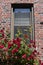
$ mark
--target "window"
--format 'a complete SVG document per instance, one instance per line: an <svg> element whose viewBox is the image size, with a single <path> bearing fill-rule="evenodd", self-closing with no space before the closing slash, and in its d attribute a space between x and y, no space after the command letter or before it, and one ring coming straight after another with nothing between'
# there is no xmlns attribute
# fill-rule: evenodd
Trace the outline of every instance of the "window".
<svg viewBox="0 0 43 65"><path fill-rule="evenodd" d="M30 33L29 31L28 33L28 31L30 27L29 27L31 22L30 21L30 9L29 8L27 9L15 9L14 12L14 19L15 17L14 24L14 37L16 37L16 34L19 28L19 32L21 29L21 33L25 34L29 35L29 40L31 36ZM19 35L21 37L23 36L21 35L23 34Z"/></svg>
<svg viewBox="0 0 43 65"><path fill-rule="evenodd" d="M18 6L14 8L14 4L13 7L13 12L12 10L13 14L12 13L13 17L13 20L12 18L13 23L11 27L12 27L12 30L10 31L14 34L12 34L15 39L17 36L18 31L21 33L23 33L23 35L26 34L29 36L29 40L32 39L34 39L34 26L33 17L33 13L32 9L33 11L32 7L26 7L22 5L22 7ZM30 32L31 27L32 27L32 31ZM22 37L22 34L19 36ZM12 31L13 31L14 32L12 32Z"/></svg>

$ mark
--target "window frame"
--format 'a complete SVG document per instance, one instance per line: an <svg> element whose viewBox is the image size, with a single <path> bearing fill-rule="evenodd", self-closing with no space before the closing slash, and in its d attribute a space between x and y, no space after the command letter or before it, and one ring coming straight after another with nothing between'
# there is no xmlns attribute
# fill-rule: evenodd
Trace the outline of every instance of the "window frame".
<svg viewBox="0 0 43 65"><path fill-rule="evenodd" d="M11 10L11 39L15 38L14 37L14 16L13 9L14 7L12 7ZM32 5L31 10L32 10L30 14L31 16L32 14L30 21L31 19L32 25L33 30L31 36L31 40L33 38L34 41L34 15L33 11L33 7ZM14 6L14 5L13 4L13 6ZM15 8L16 8L17 7L15 7Z"/></svg>

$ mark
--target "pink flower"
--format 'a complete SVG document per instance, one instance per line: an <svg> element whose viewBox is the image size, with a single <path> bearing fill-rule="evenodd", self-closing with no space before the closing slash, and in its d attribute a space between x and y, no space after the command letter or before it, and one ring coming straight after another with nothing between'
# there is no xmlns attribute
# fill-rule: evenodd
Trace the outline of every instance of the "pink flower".
<svg viewBox="0 0 43 65"><path fill-rule="evenodd" d="M13 54L17 52L19 51L17 50L19 49L15 48L12 50L12 54Z"/></svg>
<svg viewBox="0 0 43 65"><path fill-rule="evenodd" d="M4 45L0 45L0 49L3 49L4 47Z"/></svg>
<svg viewBox="0 0 43 65"><path fill-rule="evenodd" d="M19 57L15 56L15 60L16 59Z"/></svg>
<svg viewBox="0 0 43 65"><path fill-rule="evenodd" d="M29 61L30 59L28 56L27 60Z"/></svg>
<svg viewBox="0 0 43 65"><path fill-rule="evenodd" d="M9 51L7 50L9 49L4 47L3 50L5 51Z"/></svg>
<svg viewBox="0 0 43 65"><path fill-rule="evenodd" d="M26 54L24 54L23 53L22 58L26 59Z"/></svg>

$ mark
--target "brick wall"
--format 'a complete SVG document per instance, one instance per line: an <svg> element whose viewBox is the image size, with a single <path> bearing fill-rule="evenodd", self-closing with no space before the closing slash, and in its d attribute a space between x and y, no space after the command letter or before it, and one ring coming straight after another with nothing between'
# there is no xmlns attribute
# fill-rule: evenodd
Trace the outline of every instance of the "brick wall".
<svg viewBox="0 0 43 65"><path fill-rule="evenodd" d="M39 52L40 50L40 55L41 53L40 58L42 58L43 60L43 25L40 24L40 22L43 22L43 0L0 0L0 29L4 27L6 29L4 30L9 30L10 32L11 28L10 29L11 21L11 3L33 3L34 5L34 15L35 17L34 16L35 26L35 40L38 50Z"/></svg>
<svg viewBox="0 0 43 65"><path fill-rule="evenodd" d="M35 21L35 38L36 44L40 53L40 57L43 61L43 25L40 24L40 22L43 22L43 1L41 0L40 0L36 3L34 3L34 9Z"/></svg>

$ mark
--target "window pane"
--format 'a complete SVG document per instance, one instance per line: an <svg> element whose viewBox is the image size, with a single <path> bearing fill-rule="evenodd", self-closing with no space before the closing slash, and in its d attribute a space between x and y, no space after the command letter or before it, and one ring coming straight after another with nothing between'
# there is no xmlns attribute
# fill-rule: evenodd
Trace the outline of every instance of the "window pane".
<svg viewBox="0 0 43 65"><path fill-rule="evenodd" d="M14 16L15 14L14 19L15 17L14 21L14 25L17 26L29 26L30 22L29 23L30 19L30 9L15 9Z"/></svg>
<svg viewBox="0 0 43 65"><path fill-rule="evenodd" d="M14 12L16 13L20 12L23 13L29 13L30 11L30 9L15 9Z"/></svg>

